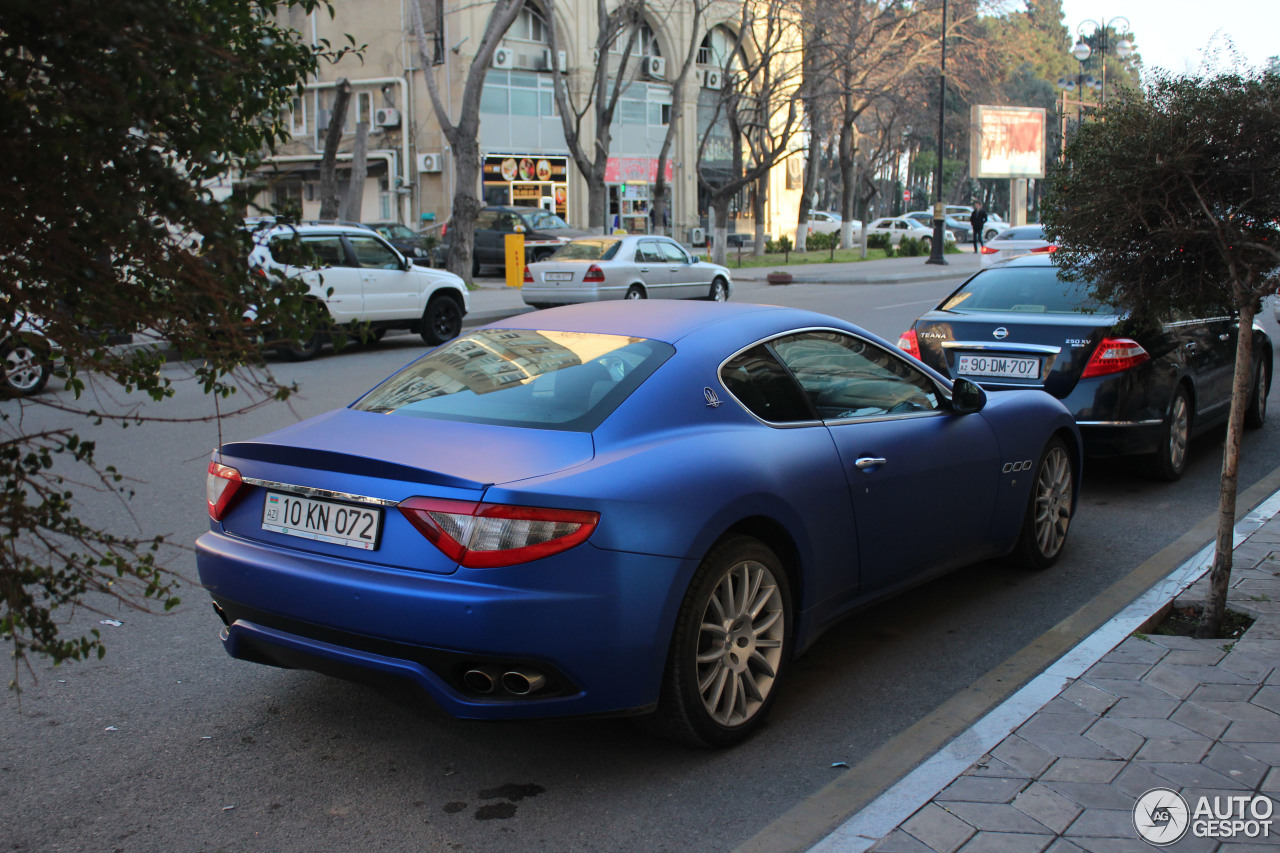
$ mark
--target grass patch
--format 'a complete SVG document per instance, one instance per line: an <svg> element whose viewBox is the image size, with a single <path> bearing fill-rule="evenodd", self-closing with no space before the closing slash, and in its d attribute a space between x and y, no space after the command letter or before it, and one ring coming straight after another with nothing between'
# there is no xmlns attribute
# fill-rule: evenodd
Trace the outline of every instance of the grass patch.
<svg viewBox="0 0 1280 853"><path fill-rule="evenodd" d="M833 252L827 249L813 249L800 253L793 250L788 253L767 253L758 257L751 254L751 247L744 246L740 253L737 246L731 246L727 252L725 266L731 269L769 267L794 267L815 264L844 263L879 260L889 257L898 257L898 255L887 255L883 249L868 249L866 258L862 258L862 248L837 249ZM960 250L949 246L945 254L961 254ZM709 254L702 253L701 259L711 261Z"/></svg>

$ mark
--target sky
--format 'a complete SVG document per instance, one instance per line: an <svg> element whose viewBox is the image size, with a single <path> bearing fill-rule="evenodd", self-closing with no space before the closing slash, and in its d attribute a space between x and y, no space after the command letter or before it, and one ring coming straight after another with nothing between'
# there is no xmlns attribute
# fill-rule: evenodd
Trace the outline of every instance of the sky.
<svg viewBox="0 0 1280 853"><path fill-rule="evenodd" d="M1201 76L1206 47L1221 47L1218 70L1229 70L1233 67L1227 51L1228 40L1241 55L1244 70L1261 68L1268 57L1280 55L1280 0L1112 0L1062 0L1065 24L1075 40L1078 26L1086 20L1100 22L1118 17L1128 18L1146 69L1162 68L1175 74ZM1085 33L1093 29L1086 25Z"/></svg>

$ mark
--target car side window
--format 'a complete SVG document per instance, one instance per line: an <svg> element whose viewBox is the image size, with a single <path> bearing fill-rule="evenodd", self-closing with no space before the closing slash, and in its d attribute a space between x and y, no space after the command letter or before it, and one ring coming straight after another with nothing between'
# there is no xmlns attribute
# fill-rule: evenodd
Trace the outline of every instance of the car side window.
<svg viewBox="0 0 1280 853"><path fill-rule="evenodd" d="M638 263L658 263L662 260L653 241L642 241L637 244L635 258Z"/></svg>
<svg viewBox="0 0 1280 853"><path fill-rule="evenodd" d="M354 251L358 264L361 268L394 270L402 268L399 256L385 244L371 236L349 235L348 240Z"/></svg>
<svg viewBox="0 0 1280 853"><path fill-rule="evenodd" d="M662 241L658 241L657 245L664 255L666 260L673 263L684 264L689 264L689 258L682 248L673 243Z"/></svg>
<svg viewBox="0 0 1280 853"><path fill-rule="evenodd" d="M773 340L771 346L799 384L808 400L824 420L836 420L934 412L941 408L939 390L927 375L895 354L857 337L834 331L812 331Z"/></svg>
<svg viewBox="0 0 1280 853"><path fill-rule="evenodd" d="M475 226L477 230L495 230L498 216L497 211L487 210L483 210L478 214Z"/></svg>
<svg viewBox="0 0 1280 853"><path fill-rule="evenodd" d="M314 264L318 267L343 267L348 266L346 255L339 236L335 235L302 236L300 243L302 254L307 260L303 263L297 263L293 261L282 261L291 265L306 266ZM276 249L273 243L273 254Z"/></svg>
<svg viewBox="0 0 1280 853"><path fill-rule="evenodd" d="M816 415L793 378L766 345L759 345L736 356L721 369L721 380L730 393L750 411L762 420L773 423L788 423L817 420Z"/></svg>

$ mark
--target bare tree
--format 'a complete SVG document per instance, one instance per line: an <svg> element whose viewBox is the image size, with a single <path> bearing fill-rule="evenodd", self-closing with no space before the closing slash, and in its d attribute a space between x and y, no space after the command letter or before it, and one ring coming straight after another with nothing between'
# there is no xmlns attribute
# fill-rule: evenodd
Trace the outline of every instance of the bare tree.
<svg viewBox="0 0 1280 853"><path fill-rule="evenodd" d="M341 78L336 84L334 100L325 137L325 143L320 165L320 184L321 206L319 216L321 220L337 220L341 201L336 172L336 157L346 121L346 116L352 88L348 78Z"/></svg>
<svg viewBox="0 0 1280 853"><path fill-rule="evenodd" d="M801 58L803 51L800 11L797 0L747 0L743 4L729 56L717 58L724 61L724 88L712 107L698 144L698 182L707 192L713 220L713 258L722 263L726 258L727 224L732 202L741 191L755 184L790 153L801 124L801 109L797 94L801 78ZM761 242L763 222L757 222L757 245ZM709 160L708 153L713 151L728 159Z"/></svg>
<svg viewBox="0 0 1280 853"><path fill-rule="evenodd" d="M475 224L482 204L477 192L482 164L479 149L480 103L485 79L497 46L523 7L525 0L496 0L467 73L456 123L449 115L440 93L434 70L434 43L426 32L420 0L412 0L412 24L428 90L437 121L452 150L456 180L452 209L449 248L446 265L449 270L465 278L474 275L473 252ZM442 61L449 62L449 54L444 52Z"/></svg>

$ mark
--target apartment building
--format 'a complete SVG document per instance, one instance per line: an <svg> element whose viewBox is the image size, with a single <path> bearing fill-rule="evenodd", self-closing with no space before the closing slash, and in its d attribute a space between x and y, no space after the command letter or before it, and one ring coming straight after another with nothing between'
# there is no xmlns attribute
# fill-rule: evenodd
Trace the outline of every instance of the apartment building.
<svg viewBox="0 0 1280 853"><path fill-rule="evenodd" d="M366 169L357 215L364 221L398 221L416 229L435 227L447 220L456 186L455 162L437 121L424 74L433 74L448 114L456 121L466 79L493 5L465 0L336 0L332 18L324 11L285 13L284 22L313 42L345 43L346 33L365 46L362 56L324 65L293 104L289 119L293 139L274 156L263 201L293 203L307 219L319 213L319 165L339 79L349 79L352 89L338 161L339 184L347 188L358 122L368 123ZM717 4L696 33L689 3L676 0L648 2L613 125L606 172L609 202L607 227L637 232L653 230L650 202L660 148L670 123L678 118L676 138L664 171L672 205L664 225L678 238L689 242L706 223L706 203L700 199L696 168L701 133L707 129L720 88L741 6L733 1ZM622 38L601 57L594 49L597 38L596 4L587 0L560 0L554 4L559 61L552 63L545 8L530 0L495 50L482 92L480 136L482 185L475 189L485 203L537 206L552 210L579 227L587 224L586 185L569 154L554 97L553 63L574 92L586 92L598 63L607 62L612 75L621 63ZM767 231L782 234L800 204L793 163L789 180L786 165L779 166L768 190ZM728 168L734 141L722 132L703 147L703 163L713 168ZM698 42L697 63L677 104L671 85L694 39ZM413 35L412 3L419 2L428 38L426 62ZM746 201L736 209L736 230L749 233L754 227ZM583 135L593 135L589 117Z"/></svg>

